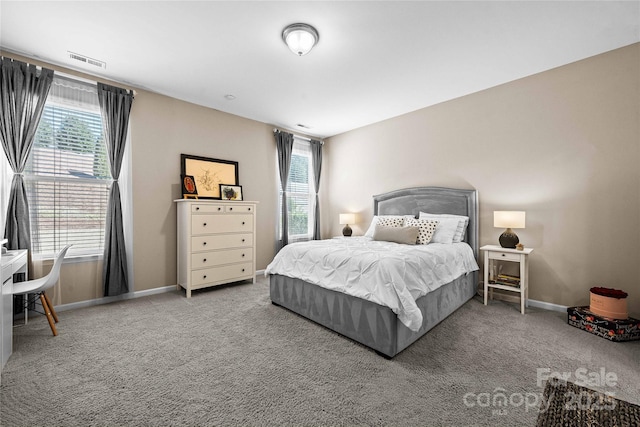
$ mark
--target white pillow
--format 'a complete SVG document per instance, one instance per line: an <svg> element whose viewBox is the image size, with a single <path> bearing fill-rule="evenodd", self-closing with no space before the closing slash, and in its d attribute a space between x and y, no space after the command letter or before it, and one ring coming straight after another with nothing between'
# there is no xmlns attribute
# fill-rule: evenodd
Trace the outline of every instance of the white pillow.
<svg viewBox="0 0 640 427"><path fill-rule="evenodd" d="M405 218L405 227L418 227L419 232L417 240L417 244L424 245L430 243L438 225L440 221L429 219L425 219Z"/></svg>
<svg viewBox="0 0 640 427"><path fill-rule="evenodd" d="M373 238L376 224L377 225L393 227L402 227L404 224L404 217L399 215L388 215L376 216L374 215L372 219L371 223L366 233L365 232L365 237Z"/></svg>
<svg viewBox="0 0 640 427"><path fill-rule="evenodd" d="M453 243L453 239L458 227L459 220L454 218L448 218L442 217L438 219L439 223L437 226L430 243L440 243L449 244ZM426 218L420 218L423 219L428 219Z"/></svg>
<svg viewBox="0 0 640 427"><path fill-rule="evenodd" d="M449 214L433 214L422 212L420 212L419 219L433 219L450 218L454 218L458 220L457 228L453 238L453 243L457 243L462 242L466 234L466 230L469 222L469 217L465 216Z"/></svg>

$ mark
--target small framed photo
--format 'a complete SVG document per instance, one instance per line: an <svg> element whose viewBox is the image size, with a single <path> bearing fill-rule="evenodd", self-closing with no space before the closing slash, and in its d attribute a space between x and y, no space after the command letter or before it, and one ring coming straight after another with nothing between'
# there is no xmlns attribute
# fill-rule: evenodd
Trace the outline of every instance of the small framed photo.
<svg viewBox="0 0 640 427"><path fill-rule="evenodd" d="M243 200L242 190L242 186L238 185L224 184L220 184L220 194L222 200Z"/></svg>
<svg viewBox="0 0 640 427"><path fill-rule="evenodd" d="M182 175L182 190L183 198L193 197L197 198L198 194L196 185L194 177L189 175Z"/></svg>

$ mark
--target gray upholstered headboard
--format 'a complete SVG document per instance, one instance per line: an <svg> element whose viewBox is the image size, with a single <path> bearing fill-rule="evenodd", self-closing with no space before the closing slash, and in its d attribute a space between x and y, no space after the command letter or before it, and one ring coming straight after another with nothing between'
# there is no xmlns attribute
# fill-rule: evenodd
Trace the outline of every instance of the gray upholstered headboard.
<svg viewBox="0 0 640 427"><path fill-rule="evenodd" d="M437 214L451 214L469 216L469 221L465 241L472 247L476 260L478 256L478 203L476 190L455 189L438 187L419 187L399 190L374 196L374 215L411 215L418 216L420 211Z"/></svg>

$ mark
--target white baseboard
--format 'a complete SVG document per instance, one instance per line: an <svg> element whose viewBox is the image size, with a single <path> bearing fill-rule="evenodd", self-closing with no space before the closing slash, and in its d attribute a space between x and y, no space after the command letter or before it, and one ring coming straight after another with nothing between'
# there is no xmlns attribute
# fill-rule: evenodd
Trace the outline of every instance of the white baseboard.
<svg viewBox="0 0 640 427"><path fill-rule="evenodd" d="M551 311L563 312L566 313L567 311L568 306L565 306L547 302L536 300L529 299L528 302L529 302L529 306L543 309Z"/></svg>
<svg viewBox="0 0 640 427"><path fill-rule="evenodd" d="M176 290L176 285L171 285L162 287L145 290L132 292L118 296L109 297L105 297L89 300L59 305L54 307L56 311L62 311L81 308L110 303L118 301L132 299ZM264 275L264 270L256 270L256 277Z"/></svg>
<svg viewBox="0 0 640 427"><path fill-rule="evenodd" d="M527 299L528 307L533 307L540 308L545 310L561 312L566 312L568 307L566 306L556 304L532 299ZM507 294L501 293L494 291L493 295L495 299L510 302L516 303L520 304L520 297L516 295ZM484 294L483 289L479 289L478 294L483 297Z"/></svg>
<svg viewBox="0 0 640 427"><path fill-rule="evenodd" d="M176 285L171 285L145 290L132 292L118 296L110 297L106 297L55 306L56 311L62 311L98 305L110 303L118 301L136 298L172 291L176 289ZM552 303L530 299L528 299L528 306L551 311L566 312L568 307ZM516 295L505 294L494 292L494 299L516 303L520 303L520 298ZM265 270L256 270L256 277L263 276ZM482 287L478 292L480 296L484 296Z"/></svg>
<svg viewBox="0 0 640 427"><path fill-rule="evenodd" d="M176 285L171 285L162 287L139 291L132 292L117 296L109 297L105 297L89 300L55 306L55 311L62 311L87 307L110 303L118 301L132 299L176 290Z"/></svg>

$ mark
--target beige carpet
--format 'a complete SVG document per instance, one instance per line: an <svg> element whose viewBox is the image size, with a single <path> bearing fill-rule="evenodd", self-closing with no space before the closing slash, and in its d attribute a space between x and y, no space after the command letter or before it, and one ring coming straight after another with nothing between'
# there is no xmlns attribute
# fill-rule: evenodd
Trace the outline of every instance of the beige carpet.
<svg viewBox="0 0 640 427"><path fill-rule="evenodd" d="M617 374L616 384L599 388L631 403L640 404L640 342L612 343L567 325L565 314L531 309L527 315L520 315L516 305L493 301L487 308L475 298L406 350L390 361L351 341L270 303L266 279L260 279L258 285L244 284L195 292L191 300L175 292L60 313L59 337L52 337L46 319L38 316L25 327L15 328L14 352L1 375L0 424L4 426L164 426L255 425L471 425L500 426L535 425L542 396L545 382L538 384L538 372L598 372L602 369Z"/></svg>

